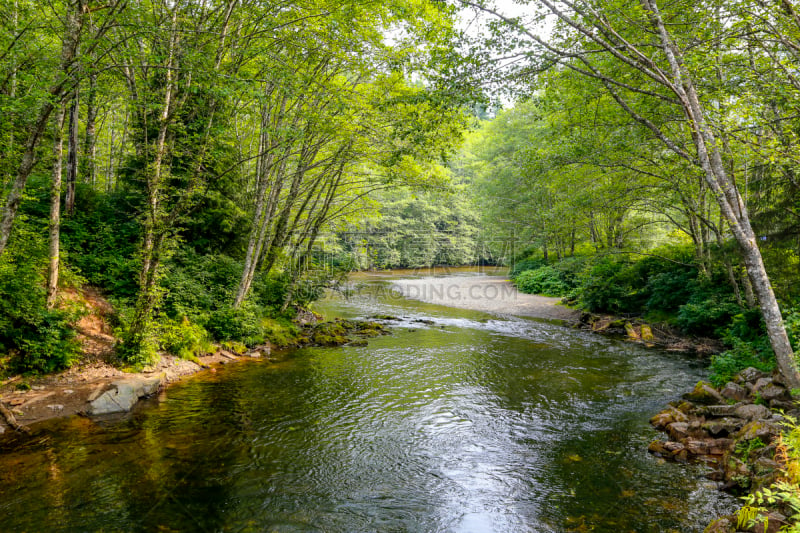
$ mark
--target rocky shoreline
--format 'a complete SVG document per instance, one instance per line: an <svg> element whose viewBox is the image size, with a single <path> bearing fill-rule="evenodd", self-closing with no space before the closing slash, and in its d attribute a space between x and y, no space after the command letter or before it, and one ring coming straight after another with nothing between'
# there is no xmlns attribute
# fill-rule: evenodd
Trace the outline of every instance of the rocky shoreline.
<svg viewBox="0 0 800 533"><path fill-rule="evenodd" d="M255 361L278 362L292 349L308 346L364 345L369 338L390 333L383 323L372 321L337 320L317 323L309 317L304 317L299 334L286 346L278 346L267 343L237 352L220 347L215 353L199 356L193 361L162 353L159 363L138 373L128 373L109 363L97 361L77 366L63 372L32 379L16 376L0 382L0 435L17 432L28 433L35 424L51 419L77 415L94 417L130 411L139 400L154 395L170 384L201 372L214 372L220 366L241 361Z"/></svg>
<svg viewBox="0 0 800 533"><path fill-rule="evenodd" d="M670 461L702 463L710 467L706 477L719 483L719 488L740 496L756 492L771 485L781 477L782 465L779 450L779 439L786 419L800 417L800 408L792 400L792 394L777 373L770 375L749 367L739 373L733 381L718 389L708 383L700 382L680 400L674 402L651 419L651 425L667 434L667 439L653 441L649 446L650 453ZM705 531L710 533L755 532L775 532L788 523L785 515L775 511L761 513L767 519L765 523L747 528L737 515L722 517L711 524Z"/></svg>

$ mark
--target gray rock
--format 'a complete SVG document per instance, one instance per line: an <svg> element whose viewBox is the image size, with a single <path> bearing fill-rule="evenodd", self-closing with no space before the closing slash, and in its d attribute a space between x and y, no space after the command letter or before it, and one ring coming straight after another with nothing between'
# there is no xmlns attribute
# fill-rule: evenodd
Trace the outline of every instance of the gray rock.
<svg viewBox="0 0 800 533"><path fill-rule="evenodd" d="M698 413L706 416L717 417L729 417L735 415L735 410L743 404L737 404L733 405L710 405L698 410Z"/></svg>
<svg viewBox="0 0 800 533"><path fill-rule="evenodd" d="M720 395L720 393L709 384L701 381L695 387L692 391L683 395L683 398L692 402L703 404L721 404L726 402L726 399Z"/></svg>
<svg viewBox="0 0 800 533"><path fill-rule="evenodd" d="M737 375L736 379L737 383L748 382L754 383L757 379L767 376L764 372L758 370L752 367L750 367L743 370Z"/></svg>
<svg viewBox="0 0 800 533"><path fill-rule="evenodd" d="M762 377L757 380L754 384L752 390L753 394L759 392L767 386L772 384L772 379L768 377Z"/></svg>
<svg viewBox="0 0 800 533"><path fill-rule="evenodd" d="M738 401L745 400L748 396L748 391L743 387L739 385L732 382L728 382L725 386L720 392L721 395L726 398L731 399Z"/></svg>
<svg viewBox="0 0 800 533"><path fill-rule="evenodd" d="M670 438L676 441L679 441L689 436L689 424L685 422L673 422L667 426L667 430Z"/></svg>
<svg viewBox="0 0 800 533"><path fill-rule="evenodd" d="M64 405L62 404L51 404L47 405L47 407L55 411L60 411L64 409Z"/></svg>
<svg viewBox="0 0 800 533"><path fill-rule="evenodd" d="M4 434L6 430L5 426L1 425L0 426L0 435Z"/></svg>
<svg viewBox="0 0 800 533"><path fill-rule="evenodd" d="M163 374L162 375L149 378L133 378L116 381L111 384L111 388L92 401L87 412L92 415L100 415L130 411L140 398L154 394L159 388L162 382Z"/></svg>
<svg viewBox="0 0 800 533"><path fill-rule="evenodd" d="M732 434L741 429L744 424L743 420L739 418L729 417L721 418L710 421L702 425L703 429L715 437L723 437Z"/></svg>
<svg viewBox="0 0 800 533"><path fill-rule="evenodd" d="M784 388L771 383L761 389L760 389L759 393L763 399L767 401L776 400L788 399L789 397L788 391Z"/></svg>
<svg viewBox="0 0 800 533"><path fill-rule="evenodd" d="M777 400L771 400L769 403L771 409L779 409L784 411L788 413L796 408L796 403L791 401Z"/></svg>
<svg viewBox="0 0 800 533"><path fill-rule="evenodd" d="M737 407L734 413L736 417L748 420L752 420L770 418L771 414L770 410L766 407L762 405L752 404L745 404Z"/></svg>

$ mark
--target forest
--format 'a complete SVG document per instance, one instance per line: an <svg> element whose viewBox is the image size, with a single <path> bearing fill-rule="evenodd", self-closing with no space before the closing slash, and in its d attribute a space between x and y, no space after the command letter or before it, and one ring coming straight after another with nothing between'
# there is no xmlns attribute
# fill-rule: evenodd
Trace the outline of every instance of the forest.
<svg viewBox="0 0 800 533"><path fill-rule="evenodd" d="M0 359L2 375L47 373L67 369L82 358L75 325L82 312L74 300L87 286L99 290L114 308L115 365L141 370L167 352L195 357L226 341L253 346L292 330L292 319L351 271L450 265L503 265L520 291L556 297L585 312L637 318L692 338L710 338L723 347L710 361L710 381L721 387L748 366L778 375L792 391L800 389L796 352L800 345L800 12L790 0L761 1L475 0L310 1L212 0L0 0Z"/></svg>
<svg viewBox="0 0 800 533"><path fill-rule="evenodd" d="M102 289L116 309L119 360L137 367L153 362L167 337L188 352L202 350L209 340L258 343L297 306L313 300L332 274L314 267L331 237L379 210L378 200L410 187L419 192L447 188L443 157L458 143L467 121L459 95L419 81L454 32L450 15L428 2L395 2L387 5L298 2L290 5L245 1L112 2L10 0L2 4L1 162L2 218L0 225L0 342L10 370L44 372L67 367L79 356L72 326L76 312L62 294L86 284Z"/></svg>

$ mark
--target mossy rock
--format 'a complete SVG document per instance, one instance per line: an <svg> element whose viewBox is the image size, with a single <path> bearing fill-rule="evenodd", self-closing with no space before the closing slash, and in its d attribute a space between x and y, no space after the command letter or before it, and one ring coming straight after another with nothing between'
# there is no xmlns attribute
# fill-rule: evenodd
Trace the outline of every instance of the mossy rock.
<svg viewBox="0 0 800 533"><path fill-rule="evenodd" d="M714 388L711 384L703 381L699 381L691 392L683 395L683 398L696 403L709 405L716 404L724 404L725 400Z"/></svg>

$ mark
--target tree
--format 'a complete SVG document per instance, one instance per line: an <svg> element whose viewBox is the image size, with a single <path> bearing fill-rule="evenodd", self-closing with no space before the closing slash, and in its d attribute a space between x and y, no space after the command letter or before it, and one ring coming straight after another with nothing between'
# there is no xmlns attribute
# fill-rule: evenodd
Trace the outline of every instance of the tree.
<svg viewBox="0 0 800 533"><path fill-rule="evenodd" d="M535 49L537 65L558 65L598 80L613 99L633 120L644 127L667 148L698 169L737 243L766 325L769 338L781 373L792 387L800 387L800 378L783 322L779 306L766 271L747 207L725 161L723 143L724 138L712 122L716 112L714 93L705 98L698 80L709 81L704 69L711 52L704 46L692 46L695 42L717 44L718 40L708 39L714 20L710 16L712 3L700 5L681 2L670 4L668 13L663 13L656 0L643 0L637 5L609 3L599 7L589 2L566 0L539 0L535 3L558 20L556 39L546 40L517 20L512 20L481 4L470 2L463 3L495 14ZM671 104L680 113L681 122L670 125L660 125L649 113L654 102Z"/></svg>

